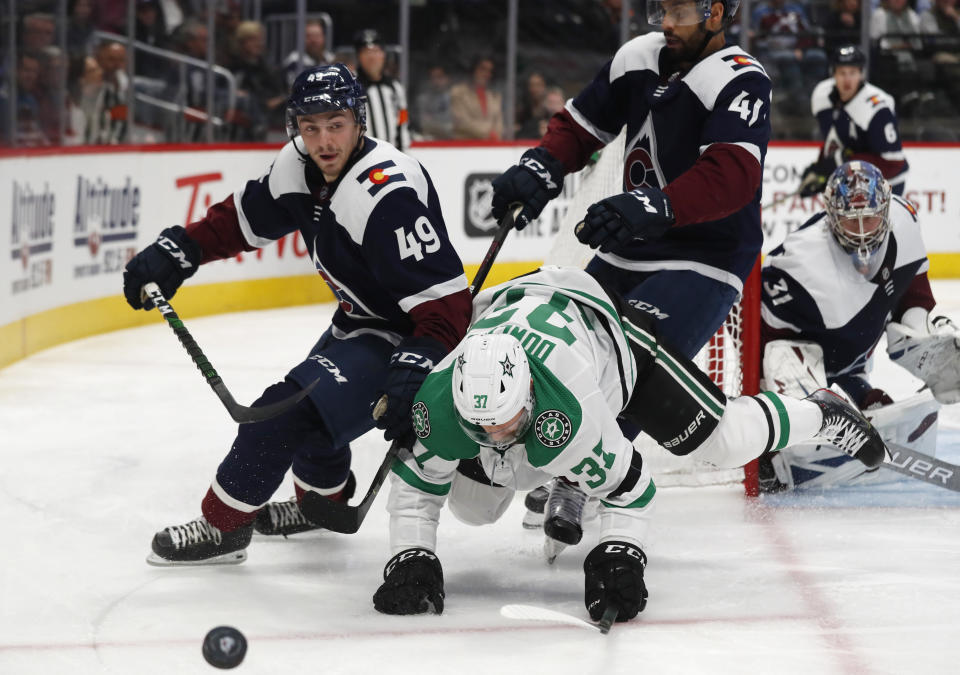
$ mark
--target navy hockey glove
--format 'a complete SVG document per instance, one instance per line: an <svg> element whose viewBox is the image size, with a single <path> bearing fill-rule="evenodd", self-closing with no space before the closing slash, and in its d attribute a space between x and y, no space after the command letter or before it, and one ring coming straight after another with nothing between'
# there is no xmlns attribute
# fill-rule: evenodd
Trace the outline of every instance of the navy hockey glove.
<svg viewBox="0 0 960 675"><path fill-rule="evenodd" d="M381 613L396 615L419 614L428 612L431 608L437 614L442 614L444 605L443 573L439 560L435 554L425 548L412 548L403 551L392 558L384 568L384 582L373 595L374 608Z"/></svg>
<svg viewBox="0 0 960 675"><path fill-rule="evenodd" d="M576 226L575 234L580 242L604 252L609 252L635 239L654 239L663 235L675 222L674 213L669 198L659 188L643 187L604 199L590 206L583 221Z"/></svg>
<svg viewBox="0 0 960 675"><path fill-rule="evenodd" d="M811 197L824 191L826 183L830 176L837 167L836 161L831 157L823 157L806 168L803 174L799 194L801 198Z"/></svg>
<svg viewBox="0 0 960 675"><path fill-rule="evenodd" d="M390 358L388 373L382 390L377 397L385 396L387 403L386 409L375 421L376 427L385 431L384 438L389 441L408 435L412 430L411 410L414 399L422 383L433 368L443 357L447 351L437 340L429 337L418 337L410 336L401 341Z"/></svg>
<svg viewBox="0 0 960 675"><path fill-rule="evenodd" d="M157 284L165 298L171 298L183 282L195 273L202 257L200 246L189 237L182 226L174 226L163 230L156 241L133 257L126 265L123 275L123 291L129 305L134 309L144 308L141 298L141 288L150 281Z"/></svg>
<svg viewBox="0 0 960 675"><path fill-rule="evenodd" d="M562 163L553 157L544 148L538 147L525 151L518 164L509 168L492 182L493 191L492 206L492 214L499 222L515 202L521 204L523 209L515 224L516 230L521 230L531 221L540 215L548 201L559 195L563 186L564 170Z"/></svg>
<svg viewBox="0 0 960 675"><path fill-rule="evenodd" d="M648 595L643 579L646 557L642 550L630 543L618 541L608 541L599 544L590 552L584 561L585 583L585 602L587 610L594 621L600 620L608 606L615 605L619 609L616 620L620 622L632 619L645 607Z"/></svg>

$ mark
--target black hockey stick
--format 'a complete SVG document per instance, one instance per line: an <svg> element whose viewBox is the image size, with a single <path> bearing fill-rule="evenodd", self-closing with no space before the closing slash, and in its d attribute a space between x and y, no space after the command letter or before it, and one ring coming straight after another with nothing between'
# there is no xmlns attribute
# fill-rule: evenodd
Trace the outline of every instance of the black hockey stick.
<svg viewBox="0 0 960 675"><path fill-rule="evenodd" d="M880 466L925 482L933 484L951 491L960 492L960 466L948 463L933 457L894 443L886 442L891 457Z"/></svg>
<svg viewBox="0 0 960 675"><path fill-rule="evenodd" d="M766 210L771 208L775 208L781 204L796 196L809 185L817 181L816 176L812 176L801 183L802 184L792 192L783 195L769 204L762 205L761 210Z"/></svg>
<svg viewBox="0 0 960 675"><path fill-rule="evenodd" d="M238 404L181 320L155 283L151 282L144 285L142 291L144 298L152 302L177 336L180 342L227 410L233 420L238 423L250 423L263 421L279 415L295 405L309 394L320 379L315 380L307 387L291 397L265 406L249 407Z"/></svg>
<svg viewBox="0 0 960 675"><path fill-rule="evenodd" d="M398 439L393 441L367 492L361 501L355 506L333 501L313 491L306 491L300 501L300 508L306 518L316 525L335 532L351 534L358 530L387 477L394 461L403 447L403 439ZM505 216L478 269L470 288L471 296L475 297L487 276L498 253L509 231L514 227L521 208L518 204ZM382 396L373 409L373 418L378 419L386 410L386 399Z"/></svg>

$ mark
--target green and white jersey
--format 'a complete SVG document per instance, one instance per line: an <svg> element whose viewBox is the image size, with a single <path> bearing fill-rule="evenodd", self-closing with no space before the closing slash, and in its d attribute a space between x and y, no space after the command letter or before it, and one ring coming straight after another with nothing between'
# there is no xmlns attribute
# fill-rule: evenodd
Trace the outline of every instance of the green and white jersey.
<svg viewBox="0 0 960 675"><path fill-rule="evenodd" d="M604 509L646 509L655 491L647 469L625 490L622 485L634 459L634 447L621 431L615 419L629 399L638 375L647 364L639 364L627 341L618 311L598 283L580 269L550 267L486 290L475 299L473 322L467 334L506 332L517 337L529 359L535 399L531 428L519 443L502 452L475 444L458 425L452 395L452 377L461 349L454 349L424 381L413 406L414 429L418 438L411 455L395 465L394 472L410 489L443 498L449 491L459 460L478 458L492 481L517 490L531 489L549 477L560 476L578 484L585 493L601 498L601 517ZM639 337L650 342L651 362L656 352L656 339L649 334ZM391 507L395 525L398 512Z"/></svg>

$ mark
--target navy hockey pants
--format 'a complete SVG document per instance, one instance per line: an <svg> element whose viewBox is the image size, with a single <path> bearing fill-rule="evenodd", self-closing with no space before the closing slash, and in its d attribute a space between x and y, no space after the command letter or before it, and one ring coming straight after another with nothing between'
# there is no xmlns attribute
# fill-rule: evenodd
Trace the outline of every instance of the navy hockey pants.
<svg viewBox="0 0 960 675"><path fill-rule="evenodd" d="M306 399L289 412L264 422L240 425L238 434L230 452L218 468L216 481L230 497L249 506L257 506L269 500L291 467L295 477L313 487L327 489L341 485L348 476L351 458L349 443L373 428L372 407L376 393L382 388L389 359L395 347L389 341L371 334L343 340L334 338L329 328L312 349L309 357L290 371L285 381L269 387L255 404L260 405L275 402L295 393L320 377L320 381Z"/></svg>
<svg viewBox="0 0 960 675"><path fill-rule="evenodd" d="M723 323L737 297L737 291L730 285L689 270L659 270L647 272L629 271L615 267L595 256L586 268L587 272L606 287L620 294L631 305L655 317L657 335L691 360Z"/></svg>

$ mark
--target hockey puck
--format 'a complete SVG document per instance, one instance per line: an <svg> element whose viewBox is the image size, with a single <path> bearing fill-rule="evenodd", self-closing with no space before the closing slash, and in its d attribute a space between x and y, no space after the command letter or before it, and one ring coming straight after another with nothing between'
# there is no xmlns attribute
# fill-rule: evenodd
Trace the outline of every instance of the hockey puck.
<svg viewBox="0 0 960 675"><path fill-rule="evenodd" d="M212 666L223 669L234 668L242 662L247 650L247 641L243 634L235 628L228 626L218 626L209 631L205 637L202 648L202 652L205 659Z"/></svg>

